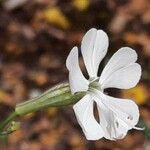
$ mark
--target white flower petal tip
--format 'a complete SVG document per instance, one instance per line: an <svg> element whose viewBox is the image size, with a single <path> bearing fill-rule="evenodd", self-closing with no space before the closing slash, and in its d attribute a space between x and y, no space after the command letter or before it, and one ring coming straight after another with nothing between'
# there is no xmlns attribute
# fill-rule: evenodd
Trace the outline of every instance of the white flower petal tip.
<svg viewBox="0 0 150 150"><path fill-rule="evenodd" d="M102 87L103 89L108 88L112 88L127 89L135 87L139 81L141 77L141 67L140 65L136 63L133 63L129 65L120 69L119 69L111 74L105 81L102 85Z"/></svg>
<svg viewBox="0 0 150 150"><path fill-rule="evenodd" d="M98 30L94 28L92 28L85 34L82 40L81 46L81 50L85 65L87 69L88 73L90 77L96 77L97 75L99 65L102 59L103 59L107 52L109 42L108 41L108 37L106 33L102 30Z"/></svg>
<svg viewBox="0 0 150 150"><path fill-rule="evenodd" d="M73 106L74 111L77 119L85 135L87 140L97 140L103 138L103 137L110 140L114 140L123 139L126 135L129 130L133 129L140 130L144 130L141 128L135 127L139 120L139 110L137 104L131 100L116 98L103 94L103 90L107 88L111 88L128 89L134 87L139 82L141 75L141 66L136 62L137 58L137 53L132 49L128 47L124 47L119 49L111 58L107 64L102 72L99 78L97 74L99 65L102 60L107 53L108 43L108 36L104 31L91 28L85 35L82 40L81 47L81 51L86 68L89 76L88 80L84 77L79 66L78 53L78 48L74 47L71 51L66 61L66 65L69 71L69 79L71 91L72 93L86 91L87 93L82 99ZM96 121L93 111L93 104L95 100L98 110L100 121Z"/></svg>
<svg viewBox="0 0 150 150"><path fill-rule="evenodd" d="M138 127L133 127L133 129L138 130L142 130L140 131L145 130L145 127L142 128Z"/></svg>
<svg viewBox="0 0 150 150"><path fill-rule="evenodd" d="M128 131L128 130L135 129L142 129L134 126L138 123L139 117L139 110L137 105L133 101L129 100L115 98L105 95L104 94L99 92L95 98L98 107L100 118L100 122L101 126L105 132L105 138L111 140L121 139L124 138Z"/></svg>
<svg viewBox="0 0 150 150"><path fill-rule="evenodd" d="M124 47L120 49L111 57L111 58L105 67L100 77L100 79L99 81L103 89L108 88L112 88L126 89L133 88L139 81L141 77L141 66L135 62L137 59L137 53L132 49L128 47Z"/></svg>

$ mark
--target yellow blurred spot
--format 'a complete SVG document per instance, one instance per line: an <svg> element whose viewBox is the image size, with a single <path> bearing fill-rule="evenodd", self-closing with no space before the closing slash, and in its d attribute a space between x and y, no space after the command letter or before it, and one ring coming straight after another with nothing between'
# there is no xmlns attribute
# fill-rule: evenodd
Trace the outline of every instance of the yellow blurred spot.
<svg viewBox="0 0 150 150"><path fill-rule="evenodd" d="M90 1L88 0L73 0L73 6L75 7L80 11L86 10L88 8Z"/></svg>
<svg viewBox="0 0 150 150"><path fill-rule="evenodd" d="M26 119L29 119L35 116L35 114L36 113L32 112L27 114L23 117Z"/></svg>
<svg viewBox="0 0 150 150"><path fill-rule="evenodd" d="M42 86L48 82L48 78L49 78L47 74L43 72L39 72L35 74L34 79L34 80L38 86Z"/></svg>
<svg viewBox="0 0 150 150"><path fill-rule="evenodd" d="M6 99L7 97L7 95L4 91L0 90L0 101L2 101Z"/></svg>
<svg viewBox="0 0 150 150"><path fill-rule="evenodd" d="M12 97L11 94L9 94L6 92L2 90L0 90L0 102L2 102L8 105L12 106L14 104L12 100L14 99Z"/></svg>
<svg viewBox="0 0 150 150"><path fill-rule="evenodd" d="M139 105L146 103L147 97L148 99L148 94L145 86L143 85L145 84L140 84L138 85L134 88L127 90L123 90L123 96L124 98L128 98L133 100Z"/></svg>
<svg viewBox="0 0 150 150"><path fill-rule="evenodd" d="M58 109L54 107L52 108L48 108L47 111L48 116L50 117L56 114Z"/></svg>
<svg viewBox="0 0 150 150"><path fill-rule="evenodd" d="M43 12L43 15L44 19L50 23L51 23L60 27L64 29L66 29L70 27L70 23L68 19L58 7L51 7L53 8L49 8Z"/></svg>
<svg viewBox="0 0 150 150"><path fill-rule="evenodd" d="M126 33L124 36L124 40L128 42L130 44L134 44L138 43L138 40L139 38L137 34L130 32Z"/></svg>

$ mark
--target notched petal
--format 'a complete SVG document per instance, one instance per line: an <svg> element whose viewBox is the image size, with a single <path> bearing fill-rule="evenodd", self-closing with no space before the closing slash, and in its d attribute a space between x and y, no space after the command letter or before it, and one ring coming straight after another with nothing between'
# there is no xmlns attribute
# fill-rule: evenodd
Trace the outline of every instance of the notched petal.
<svg viewBox="0 0 150 150"><path fill-rule="evenodd" d="M99 82L101 83L99 84L105 84L106 81L107 83L108 78L114 73L121 69L130 65L131 64L135 63L135 62L137 59L137 55L136 51L128 47L124 47L122 48L121 48L115 53L114 54L110 59L106 65L104 69L101 74Z"/></svg>
<svg viewBox="0 0 150 150"><path fill-rule="evenodd" d="M139 81L141 77L141 67L140 65L136 63L133 63L129 65L119 69L112 73L105 81L106 82L103 82L101 86L102 86L103 89L107 88L111 88L126 89L132 88L136 86Z"/></svg>
<svg viewBox="0 0 150 150"><path fill-rule="evenodd" d="M85 34L82 40L81 46L81 50L85 65L87 70L90 77L97 77L98 68L101 61L103 59L107 52L108 46L108 37L106 33L104 31L95 29L96 28L92 28Z"/></svg>

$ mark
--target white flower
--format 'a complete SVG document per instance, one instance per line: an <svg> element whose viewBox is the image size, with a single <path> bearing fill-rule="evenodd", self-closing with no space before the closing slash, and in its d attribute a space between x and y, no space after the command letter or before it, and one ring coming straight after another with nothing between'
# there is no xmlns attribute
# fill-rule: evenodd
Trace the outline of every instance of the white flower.
<svg viewBox="0 0 150 150"><path fill-rule="evenodd" d="M113 140L120 139L124 138L128 131L133 128L136 129L140 129L135 126L139 119L139 113L138 106L131 100L111 97L103 93L104 89L108 88L112 88L127 89L134 87L138 82L141 76L141 66L137 63L135 63L137 59L137 55L135 51L128 47L124 47L118 50L111 58L105 67L100 76L97 75L98 73L99 64L107 53L108 45L108 36L104 31L93 28L87 32L83 38L81 45L81 51L87 71L89 75L88 81L83 75L80 69L78 59L78 48L74 47L71 51L66 61L66 65L69 71L69 78L70 86L72 94L83 91L87 91L85 96L81 100L75 104L73 108L75 112L78 121L85 135L88 140L97 140L103 137L107 139ZM95 118L93 112L93 105L95 101L98 109L99 117L100 121L98 122Z"/></svg>

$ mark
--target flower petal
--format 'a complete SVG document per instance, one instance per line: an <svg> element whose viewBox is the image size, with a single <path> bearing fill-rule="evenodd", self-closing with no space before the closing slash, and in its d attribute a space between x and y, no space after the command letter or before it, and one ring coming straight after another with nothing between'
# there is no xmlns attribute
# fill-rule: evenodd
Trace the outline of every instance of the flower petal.
<svg viewBox="0 0 150 150"><path fill-rule="evenodd" d="M128 128L123 121L116 116L115 115L112 110L108 109L104 104L102 108L102 106L99 102L101 101L98 100L97 102L99 114L100 116L100 124L103 129L105 134L104 136L106 139L113 140L120 139L124 138L124 137L127 133L128 129L129 130Z"/></svg>
<svg viewBox="0 0 150 150"><path fill-rule="evenodd" d="M112 112L111 110L110 110L106 107L105 106L101 101L103 99L97 99L97 97L93 99L97 102L98 113L99 111L100 124L104 132L104 137L107 139L113 140L113 136L111 135L112 131L111 132L109 128L108 130L108 126L111 125L112 125L111 117L112 118L111 116Z"/></svg>
<svg viewBox="0 0 150 150"><path fill-rule="evenodd" d="M134 63L137 59L137 55L135 51L135 50L132 49L128 47L122 47L124 48L120 48L111 58L107 64L102 72L102 74L101 74L99 82L102 84L104 84L105 80L107 80L108 77L112 75L111 74L124 67L129 65L130 63Z"/></svg>
<svg viewBox="0 0 150 150"><path fill-rule="evenodd" d="M140 65L136 63L133 63L123 68L117 70L110 75L105 81L101 83L101 88L103 89L107 88L111 88L114 87L112 88L127 89L132 88L139 82L141 75L141 67Z"/></svg>
<svg viewBox="0 0 150 150"><path fill-rule="evenodd" d="M75 92L86 91L87 91L88 87L88 82L84 76L83 75L79 66L78 55L78 48L76 47L74 47L71 51L66 61L66 65L69 71L69 79L71 91L74 95Z"/></svg>
<svg viewBox="0 0 150 150"><path fill-rule="evenodd" d="M96 101L98 108L98 109L100 116L100 124L103 129L105 133L104 137L111 140L121 139L124 138L124 137L130 129L135 128L135 126L137 123L139 119L139 112L138 107L134 102L130 100L114 98L103 94L104 93L98 92L97 97L98 98L93 99Z"/></svg>
<svg viewBox="0 0 150 150"><path fill-rule="evenodd" d="M126 99L116 98L106 95L101 92L99 92L99 98L103 99L102 100L102 103L109 109L115 113L115 115L127 124L129 128L130 129L134 128L134 126L138 123L139 117L139 111L138 107L134 101Z"/></svg>
<svg viewBox="0 0 150 150"><path fill-rule="evenodd" d="M81 45L81 50L83 57L85 65L87 69L88 73L91 78L93 77L97 77L98 68L101 61L103 59L107 52L108 44L108 37L106 33L104 31L95 29L94 27L87 32L83 38Z"/></svg>
<svg viewBox="0 0 150 150"><path fill-rule="evenodd" d="M104 119L100 120L100 123L102 127L105 132L105 136L104 136L106 139L113 140L121 139L125 137L129 129L128 128L124 122L116 116L115 115L112 111L108 110L104 111L103 109L100 113L102 114L100 115L104 117L102 118ZM106 125L103 123L104 121L108 123Z"/></svg>
<svg viewBox="0 0 150 150"><path fill-rule="evenodd" d="M88 93L87 95L83 97L80 101L75 104L73 108L75 112L76 116L77 119L85 135L88 140L97 140L103 137L104 135L104 133L100 125L95 119L93 112L93 100L92 100L90 95Z"/></svg>
<svg viewBox="0 0 150 150"><path fill-rule="evenodd" d="M107 126L108 131L111 130L110 135L111 139L113 140L122 139L126 136L129 129L126 125L121 119L114 115L116 114L112 113L111 114L111 119L110 117L112 124L109 124L109 126Z"/></svg>

